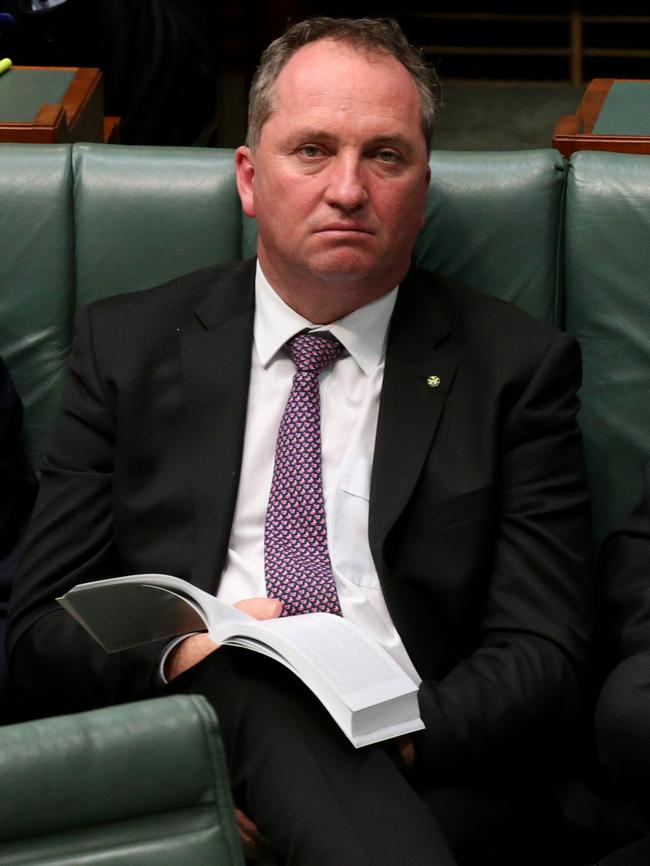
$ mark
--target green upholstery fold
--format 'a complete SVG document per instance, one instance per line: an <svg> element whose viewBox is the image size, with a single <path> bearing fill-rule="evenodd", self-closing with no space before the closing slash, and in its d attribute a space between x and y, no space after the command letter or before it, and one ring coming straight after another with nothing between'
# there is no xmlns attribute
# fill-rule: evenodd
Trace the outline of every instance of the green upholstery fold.
<svg viewBox="0 0 650 866"><path fill-rule="evenodd" d="M518 305L537 316L560 325L580 338L585 360L582 420L585 435L597 537L620 521L639 494L650 426L647 389L648 350L645 323L648 317L646 249L650 220L650 164L646 157L592 152L577 153L569 165L553 150L484 153L432 152L430 162L432 176L424 226L415 249L415 261ZM98 297L152 286L195 268L254 254L257 224L242 215L236 191L232 151L195 148L82 145L0 145L0 223L2 251L0 258L0 352L5 356L26 407L26 432L32 454L38 464L58 399L74 309Z"/></svg>
<svg viewBox="0 0 650 866"><path fill-rule="evenodd" d="M414 251L413 260L416 265L429 270L437 270L491 295L514 303L537 317L556 324L560 322L558 275L563 201L566 167L560 155L551 150L481 153L433 151L430 157L431 181L427 199L425 222ZM255 221L243 217L243 257L255 255L257 233Z"/></svg>
<svg viewBox="0 0 650 866"><path fill-rule="evenodd" d="M25 406L26 441L32 459L38 463L42 454L49 424L56 411L70 339L75 293L71 152L69 144L48 146L16 144L3 144L0 150L0 350L8 365Z"/></svg>
<svg viewBox="0 0 650 866"><path fill-rule="evenodd" d="M174 696L0 728L0 774L4 794L0 798L0 866L35 864L142 866L243 864L243 857L235 823L226 767L214 712L202 696Z"/></svg>
<svg viewBox="0 0 650 866"><path fill-rule="evenodd" d="M621 522L641 496L643 465L650 455L650 285L648 259L650 244L650 161L646 156L582 151L573 156L568 182L566 206L566 329L578 337L582 347L584 371L580 422L584 432L590 488L594 504L594 529L597 538Z"/></svg>
<svg viewBox="0 0 650 866"><path fill-rule="evenodd" d="M566 167L559 154L552 150L533 150L517 152L433 152L430 159L431 179L424 227L414 250L414 263L430 270L436 270L476 288L485 293L514 303L531 314L554 324L561 324L561 308L558 295L558 278L563 199Z"/></svg>
<svg viewBox="0 0 650 866"><path fill-rule="evenodd" d="M74 147L74 211L76 246L77 307L99 298L150 287L190 271L241 257L241 211L235 185L232 151L203 148L168 148L82 144Z"/></svg>

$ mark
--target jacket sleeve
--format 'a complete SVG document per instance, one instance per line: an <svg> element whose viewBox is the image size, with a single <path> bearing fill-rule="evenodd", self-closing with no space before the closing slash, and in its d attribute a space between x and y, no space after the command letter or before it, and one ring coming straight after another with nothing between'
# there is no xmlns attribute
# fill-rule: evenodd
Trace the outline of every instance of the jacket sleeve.
<svg viewBox="0 0 650 866"><path fill-rule="evenodd" d="M80 709L138 698L151 692L157 680L160 647L153 644L109 656L58 604L55 599L77 583L120 574L115 549L112 502L116 426L111 398L101 381L96 367L90 314L83 310L78 317L69 373L59 418L52 434L42 468L41 487L11 601L8 640L10 672L15 694L34 714Z"/></svg>
<svg viewBox="0 0 650 866"><path fill-rule="evenodd" d="M498 464L493 533L485 566L485 586L476 586L481 606L475 646L442 679L425 678L420 691L420 705L427 729L415 738L420 761L439 767L478 763L531 752L552 741L574 719L580 702L581 680L587 661L592 626L591 533L581 434L576 419L579 404L577 396L581 373L579 347L573 338L558 334L549 344L530 378L524 381L515 397L500 396L503 407L494 461Z"/></svg>
<svg viewBox="0 0 650 866"><path fill-rule="evenodd" d="M644 496L623 526L609 535L603 545L599 562L598 629L604 679L596 707L595 722L596 737L601 760L613 769L637 774L650 772L650 750L648 746L648 731L650 724L650 462L646 467Z"/></svg>

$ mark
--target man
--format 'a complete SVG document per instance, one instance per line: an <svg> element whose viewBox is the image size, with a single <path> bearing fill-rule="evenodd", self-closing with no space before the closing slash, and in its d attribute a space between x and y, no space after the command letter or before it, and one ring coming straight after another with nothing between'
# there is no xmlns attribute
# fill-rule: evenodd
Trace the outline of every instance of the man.
<svg viewBox="0 0 650 866"><path fill-rule="evenodd" d="M599 588L602 613L603 653L608 674L603 684L596 707L595 726L598 749L601 760L615 778L619 786L638 807L637 832L647 836L600 862L608 866L644 866L650 857L650 796L647 789L650 776L650 463L645 474L645 494L624 527L608 536L601 551Z"/></svg>
<svg viewBox="0 0 650 866"><path fill-rule="evenodd" d="M480 296L440 277L409 271L410 254L421 226L429 177L428 155L437 84L396 26L383 22L314 20L295 25L266 51L251 90L248 145L236 151L237 182L244 212L259 222L258 261L194 274L151 292L101 302L81 313L63 414L43 470L43 491L15 601L11 641L14 677L23 692L68 707L143 697L167 677L170 689L204 692L219 711L243 833L253 847L259 835L280 861L292 863L448 864L448 854L423 803L440 822L461 863L549 863L548 831L529 839L526 829L538 814L539 770L575 711L588 631L585 618L588 522L580 436L576 423L579 353L574 340L506 305ZM425 731L387 746L353 750L306 691L276 664L215 646L198 634L172 647L148 646L107 658L57 606L54 597L84 579L146 571L177 573L261 618L288 612L296 591L334 598L343 615L363 625L417 680ZM296 390L306 376L293 339L304 332L330 356L319 382L322 437L315 466L318 484L287 484L286 449ZM293 575L295 547L276 515L303 508L281 498L308 489L310 505L324 492L313 537L302 552L315 580L284 589L281 577ZM299 399L313 408L314 392Z"/></svg>

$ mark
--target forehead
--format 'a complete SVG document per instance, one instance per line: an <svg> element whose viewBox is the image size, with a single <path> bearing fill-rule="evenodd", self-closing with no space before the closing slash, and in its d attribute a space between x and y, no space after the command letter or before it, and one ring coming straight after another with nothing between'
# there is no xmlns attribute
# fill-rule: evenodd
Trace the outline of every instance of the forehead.
<svg viewBox="0 0 650 866"><path fill-rule="evenodd" d="M359 119L398 123L416 133L421 130L421 101L418 89L406 68L392 55L367 50L341 41L321 40L302 47L289 60L279 74L275 87L275 114L283 115L282 121L312 116L317 117L321 114L334 115L353 122Z"/></svg>

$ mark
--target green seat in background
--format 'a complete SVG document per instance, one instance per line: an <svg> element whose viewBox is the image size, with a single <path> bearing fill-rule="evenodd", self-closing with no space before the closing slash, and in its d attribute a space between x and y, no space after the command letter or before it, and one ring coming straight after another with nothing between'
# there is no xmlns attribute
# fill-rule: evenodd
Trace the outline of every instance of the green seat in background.
<svg viewBox="0 0 650 866"><path fill-rule="evenodd" d="M650 348L646 335L650 309L647 250L650 233L650 160L644 156L591 152L576 153L568 163L551 149L515 152L433 152L430 159L431 181L424 225L414 252L415 263L458 279L479 290L517 304L530 313L565 328L580 339L585 360L582 416L597 540L621 521L639 496L643 465L650 453ZM242 216L236 190L232 151L203 148L171 148L87 144L65 145L4 145L0 145L0 347L25 405L26 437L29 451L38 465L61 389L75 310L98 297L152 286L193 269L255 254L256 222Z"/></svg>
<svg viewBox="0 0 650 866"><path fill-rule="evenodd" d="M593 503L594 535L598 539L623 522L631 507L641 499L644 462L650 459L650 157L615 153L583 151L572 156L567 186L565 248L566 288L566 329L579 339L583 355L583 380L580 422L584 432L589 482Z"/></svg>
<svg viewBox="0 0 650 866"><path fill-rule="evenodd" d="M417 265L436 269L566 329L580 340L584 358L581 421L584 433L596 540L619 524L640 495L643 464L650 456L650 157L594 152L576 153L568 163L553 150L491 153L433 152L430 161L432 176L424 226L413 254ZM0 144L0 347L25 406L27 449L38 465L59 399L76 309L93 299L158 284L189 270L254 254L256 234L255 221L242 217L234 182L233 152L208 149L89 145L16 145ZM204 702L172 697L0 729L0 866L100 866L228 866L242 863L216 722Z"/></svg>
<svg viewBox="0 0 650 866"><path fill-rule="evenodd" d="M198 696L174 696L0 728L0 866L234 866L244 865L216 718L206 699Z"/></svg>

